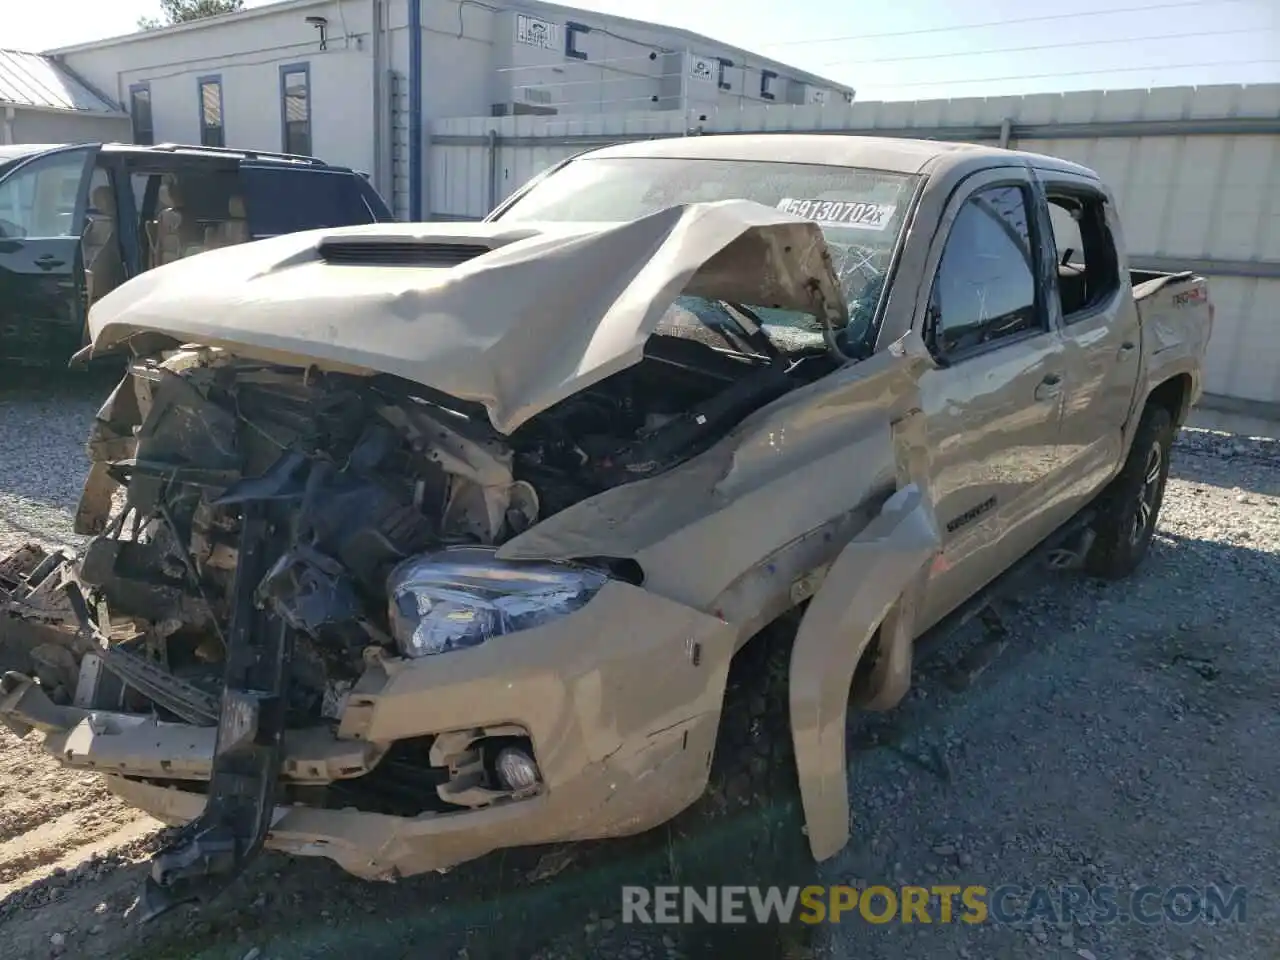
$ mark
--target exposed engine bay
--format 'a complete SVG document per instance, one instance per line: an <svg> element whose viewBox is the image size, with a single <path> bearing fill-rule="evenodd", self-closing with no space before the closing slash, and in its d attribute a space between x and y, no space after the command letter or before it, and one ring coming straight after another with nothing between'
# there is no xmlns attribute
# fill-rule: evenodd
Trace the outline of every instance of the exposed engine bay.
<svg viewBox="0 0 1280 960"><path fill-rule="evenodd" d="M360 675L368 647L405 656L436 652L412 647L412 611L403 616L388 577L407 578L400 565L456 547L497 545L562 509L605 489L661 472L697 454L747 414L829 367L826 356L788 357L730 351L685 337L659 335L645 359L545 411L505 438L489 427L483 410L394 378L327 373L244 361L215 348L179 348L160 361L137 361L99 413L88 446L94 465L77 517L77 530L95 535L77 562L67 561L63 578L86 631L105 649L105 667L124 681L122 708L201 725L216 725L237 603L280 624L288 635L286 727L338 716L342 692ZM617 558L581 558L588 569L636 582L642 574ZM76 685L69 663L44 679L55 702L69 702ZM236 596L246 548L263 571Z"/></svg>
<svg viewBox="0 0 1280 960"><path fill-rule="evenodd" d="M667 211L605 230L519 238L446 274L393 273L381 266L341 269L316 257L314 236L223 258L240 276L234 301L203 283L208 311L179 297L184 270L212 282L217 260L174 269L173 282L124 288L94 316L90 351L128 349L135 358L90 430L90 469L74 522L87 541L79 557L33 554L0 570L3 639L39 634L26 665L0 678L0 719L21 735L37 729L64 767L101 771L115 794L182 829L152 860L142 915L219 892L265 846L331 858L372 879L447 867L501 846L625 834L668 820L699 796L715 746L728 664L753 623L797 602L796 584L831 560L837 533L866 520L865 507L897 478L901 452L879 413L905 399L913 362L903 350L841 378L841 403L861 410L820 498L770 513L763 500L793 491L778 456L793 453L818 475L827 424L804 419L815 390L773 402L872 352L848 333L852 319L818 228L757 205L732 202ZM557 272L594 261L632 265L562 294ZM716 545L713 561L685 565L685 537ZM866 465L866 490L846 491L843 476ZM779 444L795 428L811 445Z"/></svg>
<svg viewBox="0 0 1280 960"><path fill-rule="evenodd" d="M99 412L87 445L91 465L74 521L83 552L0 559L0 656L18 640L31 646L26 664L0 677L0 719L21 736L38 729L63 767L101 771L113 793L182 829L153 857L140 911L144 918L221 891L265 846L329 858L371 879L445 868L505 846L625 834L667 821L701 794L714 750L730 660L752 624L797 602L796 583L834 557L836 526L862 523L867 503L898 478L901 452L879 413L908 396L913 362L903 349L874 363L870 322L884 297L849 297L818 224L749 200L673 206L627 222L556 227L400 225L362 232L290 234L189 259L138 277L95 305L82 360L129 352L131 370ZM848 363L868 359L867 376L840 377L842 404L863 404L824 475L827 420L803 416L816 392L770 404ZM784 471L796 458L823 495L772 512L766 499L795 492ZM908 496L883 523L929 525ZM865 491L844 489L871 456ZM720 551L701 563L689 537ZM667 531L655 553L644 538ZM793 430L810 444L780 443Z"/></svg>
<svg viewBox="0 0 1280 960"><path fill-rule="evenodd" d="M0 579L8 619L42 622L29 676L7 673L0 688L5 723L57 732L75 725L183 724L217 733L207 781L140 775L155 787L207 790L204 813L154 859L147 913L160 913L177 902L173 894L216 874L228 879L263 847L276 803L300 789L280 782L286 731L337 733L353 686L380 661L433 656L533 627L580 608L611 579L640 585L644 572L627 556L574 557L568 561L499 561L495 547L596 493L661 474L704 451L753 411L844 362L808 315L786 313L772 335L751 307L682 296L647 341L641 359L540 410L503 435L485 407L391 375L288 365L174 341L133 363L97 416L87 446L92 464L76 515L75 531L91 538L79 557L41 556ZM537 788L536 766L526 751L477 755L467 733L378 746L368 765L353 767L359 810L388 809L412 817L433 791L445 810L475 807ZM415 806L378 796L378 787L405 790L398 769L407 770ZM513 729L484 731L492 743L528 743Z"/></svg>

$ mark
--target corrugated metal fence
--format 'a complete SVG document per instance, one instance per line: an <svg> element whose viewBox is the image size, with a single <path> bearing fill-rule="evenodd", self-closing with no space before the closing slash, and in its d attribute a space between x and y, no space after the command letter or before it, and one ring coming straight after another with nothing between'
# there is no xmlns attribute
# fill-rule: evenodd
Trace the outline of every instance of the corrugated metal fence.
<svg viewBox="0 0 1280 960"><path fill-rule="evenodd" d="M625 140L700 133L755 132L825 132L999 143L1077 161L1098 170L1114 189L1126 227L1126 240L1134 265L1160 269L1196 269L1211 278L1218 319L1206 371L1206 390L1223 397L1280 405L1280 84L1080 93L823 106L765 107L687 117L669 112L560 118L527 117L471 118L436 121L430 134L427 194L434 219L477 219L533 175L560 160L591 147Z"/></svg>

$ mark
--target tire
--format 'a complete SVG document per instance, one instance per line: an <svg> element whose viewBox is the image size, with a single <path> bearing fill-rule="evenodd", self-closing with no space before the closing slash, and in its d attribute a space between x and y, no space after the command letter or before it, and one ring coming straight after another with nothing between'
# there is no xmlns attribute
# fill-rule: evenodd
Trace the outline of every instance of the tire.
<svg viewBox="0 0 1280 960"><path fill-rule="evenodd" d="M706 788L696 801L663 825L634 835L580 845L575 868L582 872L569 881L555 881L554 908L544 900L529 901L524 914L504 906L504 922L536 926L540 939L537 960L564 957L642 957L646 960L785 960L807 957L818 926L801 922L757 924L748 896L736 903L747 922L705 923L698 912L680 923L624 923L619 886L692 888L702 896L708 887L744 886L789 888L812 884L818 872L806 838L790 728L789 703L790 656L801 610L794 610L763 629L731 661ZM472 945L471 957L506 957L514 954L479 954ZM599 917L608 918L610 924L599 930Z"/></svg>
<svg viewBox="0 0 1280 960"><path fill-rule="evenodd" d="M1174 430L1172 416L1166 408L1148 405L1138 426L1129 455L1120 473L1098 498L1098 518L1094 524L1096 537L1084 562L1087 574L1106 579L1121 579L1132 573L1145 557L1156 527L1167 481Z"/></svg>
<svg viewBox="0 0 1280 960"><path fill-rule="evenodd" d="M666 882L702 888L709 885L801 886L812 882L817 870L805 834L789 719L789 664L798 618L787 616L763 630L735 658L729 674L720 727L706 791L698 801L669 824L670 873ZM747 924L687 925L680 927L681 948L688 957L783 957L802 954L812 928L795 922L787 926Z"/></svg>

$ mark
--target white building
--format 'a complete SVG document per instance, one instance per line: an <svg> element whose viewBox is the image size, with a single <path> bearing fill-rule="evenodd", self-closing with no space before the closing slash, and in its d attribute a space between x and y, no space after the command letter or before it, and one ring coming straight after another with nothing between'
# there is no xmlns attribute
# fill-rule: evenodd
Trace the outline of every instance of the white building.
<svg viewBox="0 0 1280 960"><path fill-rule="evenodd" d="M95 90L66 68L48 57L37 54L0 49L0 144L43 143L126 139L130 131L129 117L110 98Z"/></svg>
<svg viewBox="0 0 1280 960"><path fill-rule="evenodd" d="M402 217L427 218L424 159L433 119L462 116L498 116L516 113L572 115L663 109L685 111L692 122L712 110L761 103L815 103L854 98L851 88L687 31L530 0L289 0L243 12L53 51L50 55L128 108L137 142L172 141L311 154L367 172Z"/></svg>

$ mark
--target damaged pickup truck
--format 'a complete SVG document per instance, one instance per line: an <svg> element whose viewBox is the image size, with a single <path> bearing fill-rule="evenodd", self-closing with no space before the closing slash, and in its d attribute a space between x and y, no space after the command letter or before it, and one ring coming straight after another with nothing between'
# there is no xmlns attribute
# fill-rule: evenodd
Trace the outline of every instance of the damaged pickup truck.
<svg viewBox="0 0 1280 960"><path fill-rule="evenodd" d="M1201 277L1129 272L1112 195L1091 170L1052 158L981 146L839 136L768 135L683 138L613 146L571 159L528 184L481 223L380 225L296 234L215 251L143 274L102 299L91 313L92 355L128 353L131 369L97 415L75 530L90 538L77 557L30 547L0 563L6 655L26 665L3 676L0 716L19 735L35 730L66 767L101 772L117 795L182 830L154 859L148 889L153 907L217 891L263 847L332 858L357 876L386 879L454 865L503 847L642 833L698 803L712 779L747 764L727 729L734 697L751 696L779 721L812 855L829 858L850 838L844 728L848 709L889 710L909 688L913 642L1042 545L1096 576L1124 577L1144 558L1157 520L1174 432L1196 399L1213 315ZM729 672L784 634L783 669Z"/></svg>

